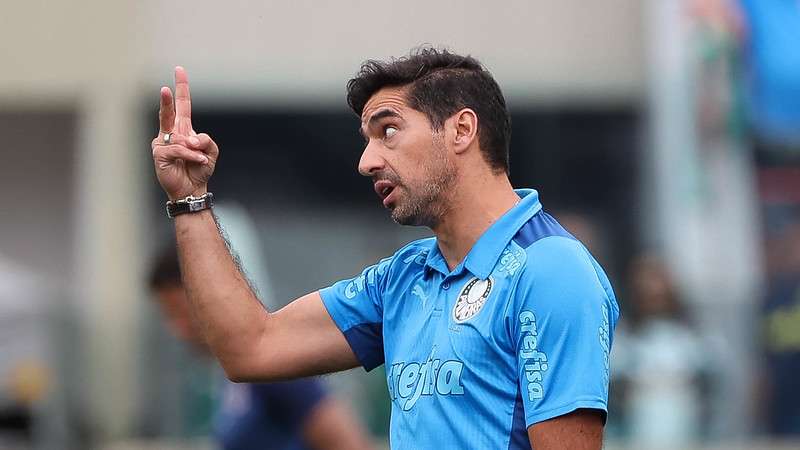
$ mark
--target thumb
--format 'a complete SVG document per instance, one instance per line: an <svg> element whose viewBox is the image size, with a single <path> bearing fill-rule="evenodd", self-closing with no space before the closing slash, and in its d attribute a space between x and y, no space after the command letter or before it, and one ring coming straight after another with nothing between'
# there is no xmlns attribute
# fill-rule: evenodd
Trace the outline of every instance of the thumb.
<svg viewBox="0 0 800 450"><path fill-rule="evenodd" d="M209 135L205 133L202 133L192 136L187 139L188 146L194 150L200 151L206 154L210 158L216 160L219 153L219 150L217 145Z"/></svg>

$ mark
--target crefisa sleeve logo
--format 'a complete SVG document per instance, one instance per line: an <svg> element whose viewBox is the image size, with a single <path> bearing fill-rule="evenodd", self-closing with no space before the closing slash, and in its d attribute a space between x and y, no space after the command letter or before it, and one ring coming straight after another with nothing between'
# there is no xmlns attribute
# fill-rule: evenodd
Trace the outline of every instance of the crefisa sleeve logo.
<svg viewBox="0 0 800 450"><path fill-rule="evenodd" d="M486 302L494 284L493 279L490 277L484 280L477 278L472 278L464 287L459 295L453 310L453 318L457 323L461 323L470 319L480 312Z"/></svg>

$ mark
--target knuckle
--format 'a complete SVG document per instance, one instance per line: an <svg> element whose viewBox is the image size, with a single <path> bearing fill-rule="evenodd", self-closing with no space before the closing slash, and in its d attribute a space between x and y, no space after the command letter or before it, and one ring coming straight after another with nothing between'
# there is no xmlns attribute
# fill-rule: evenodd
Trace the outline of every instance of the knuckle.
<svg viewBox="0 0 800 450"><path fill-rule="evenodd" d="M199 137L205 146L211 146L216 145L214 141L209 135L205 133L202 133L197 136Z"/></svg>

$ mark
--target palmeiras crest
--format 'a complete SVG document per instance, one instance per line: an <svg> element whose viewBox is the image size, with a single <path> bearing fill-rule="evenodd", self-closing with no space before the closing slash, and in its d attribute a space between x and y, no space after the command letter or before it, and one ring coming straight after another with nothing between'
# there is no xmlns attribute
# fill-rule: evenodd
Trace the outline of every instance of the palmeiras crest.
<svg viewBox="0 0 800 450"><path fill-rule="evenodd" d="M459 295L453 310L453 318L457 323L461 323L470 319L480 312L491 292L494 283L491 277L484 280L477 278L472 278L464 287Z"/></svg>

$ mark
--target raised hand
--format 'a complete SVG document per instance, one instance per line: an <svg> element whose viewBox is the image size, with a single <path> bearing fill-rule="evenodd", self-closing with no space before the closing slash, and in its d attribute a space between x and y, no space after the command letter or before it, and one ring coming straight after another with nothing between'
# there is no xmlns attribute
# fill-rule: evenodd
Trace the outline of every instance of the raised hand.
<svg viewBox="0 0 800 450"><path fill-rule="evenodd" d="M175 67L175 100L169 87L162 87L160 92L159 133L151 144L156 174L160 184L171 201L191 195L198 196L207 192L207 183L213 172L219 153L218 147L206 133L197 134L191 127L191 101L188 80L185 70L181 67Z"/></svg>

